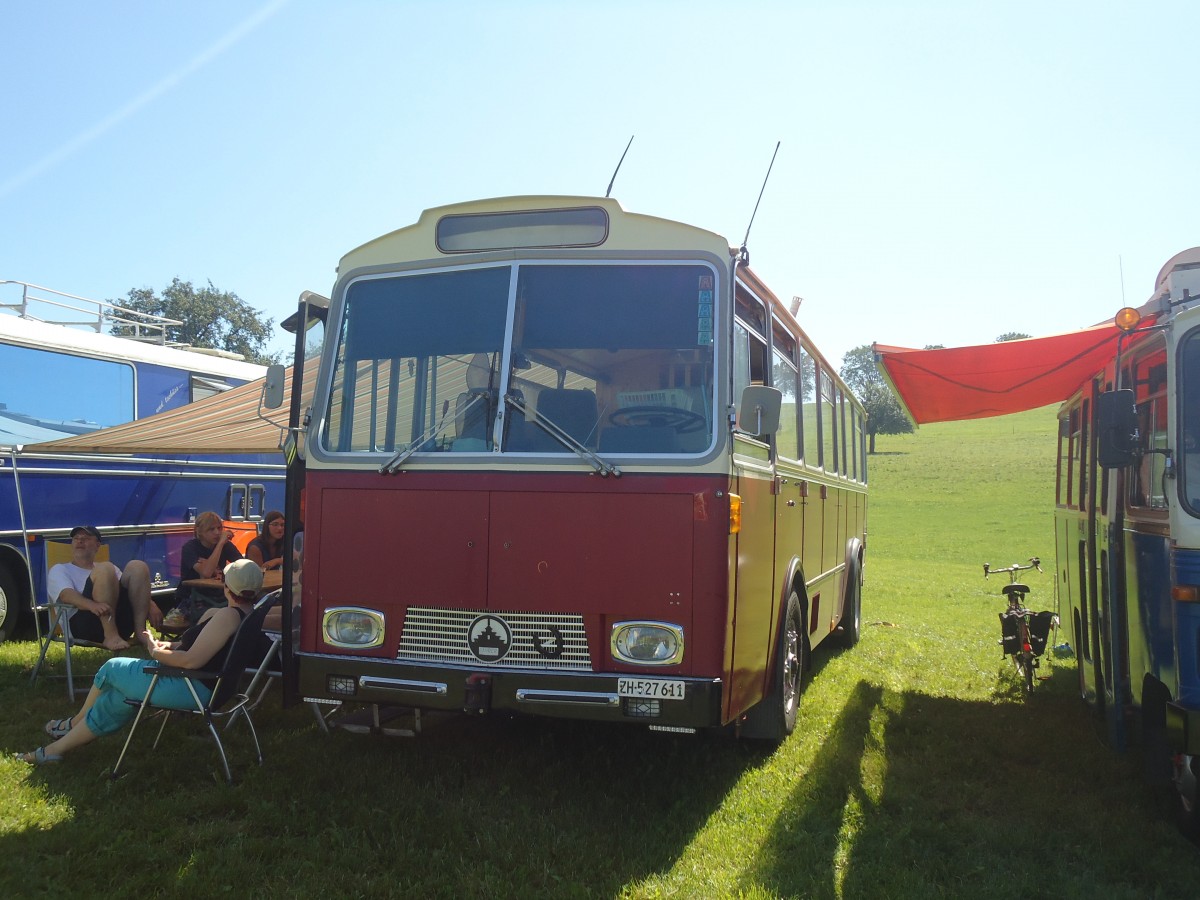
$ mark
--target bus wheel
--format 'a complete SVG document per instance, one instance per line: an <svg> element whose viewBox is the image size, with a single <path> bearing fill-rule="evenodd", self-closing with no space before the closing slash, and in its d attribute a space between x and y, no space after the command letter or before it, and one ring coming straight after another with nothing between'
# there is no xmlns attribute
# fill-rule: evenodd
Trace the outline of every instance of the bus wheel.
<svg viewBox="0 0 1200 900"><path fill-rule="evenodd" d="M9 570L0 567L0 643L13 636L17 628L21 612L21 595Z"/></svg>
<svg viewBox="0 0 1200 900"><path fill-rule="evenodd" d="M799 596L794 590L788 597L783 624L779 636L770 691L765 698L747 712L741 730L742 737L780 742L793 732L795 727L807 649Z"/></svg>
<svg viewBox="0 0 1200 900"><path fill-rule="evenodd" d="M847 573L847 583L842 618L839 624L837 635L838 640L844 648L852 648L858 643L861 633L861 613L862 571L860 563L855 562Z"/></svg>
<svg viewBox="0 0 1200 900"><path fill-rule="evenodd" d="M1174 782L1176 790L1176 821L1181 832L1191 841L1200 843L1200 765L1200 757L1180 754L1174 757Z"/></svg>

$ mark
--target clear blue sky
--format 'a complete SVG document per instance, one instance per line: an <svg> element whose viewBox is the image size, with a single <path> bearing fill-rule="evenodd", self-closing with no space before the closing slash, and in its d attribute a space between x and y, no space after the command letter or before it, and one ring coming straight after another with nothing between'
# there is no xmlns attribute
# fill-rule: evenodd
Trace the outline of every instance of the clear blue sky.
<svg viewBox="0 0 1200 900"><path fill-rule="evenodd" d="M636 135L612 193L626 209L701 225L740 244L776 141L783 143L749 240L751 264L783 299L802 295L801 322L835 364L847 349L874 341L911 346L988 343L1003 332L1055 333L1095 323L1147 298L1160 265L1179 250L1200 244L1200 120L1195 113L1200 2L907 1L743 2L386 2L382 0L7 2L1 4L0 275L95 298L116 299L134 287L164 288L174 276L234 292L278 322L304 289L328 293L340 255L375 236L413 222L424 208L480 197L544 193L603 194L625 143Z"/></svg>

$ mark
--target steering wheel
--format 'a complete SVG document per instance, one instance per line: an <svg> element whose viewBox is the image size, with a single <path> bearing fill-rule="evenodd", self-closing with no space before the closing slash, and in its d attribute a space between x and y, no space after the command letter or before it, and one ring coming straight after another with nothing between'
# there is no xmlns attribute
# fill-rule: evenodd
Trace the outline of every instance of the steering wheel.
<svg viewBox="0 0 1200 900"><path fill-rule="evenodd" d="M664 406L632 406L619 409L610 414L609 420L612 425L619 427L664 427L673 428L678 433L691 433L703 429L707 423L705 416L687 409Z"/></svg>

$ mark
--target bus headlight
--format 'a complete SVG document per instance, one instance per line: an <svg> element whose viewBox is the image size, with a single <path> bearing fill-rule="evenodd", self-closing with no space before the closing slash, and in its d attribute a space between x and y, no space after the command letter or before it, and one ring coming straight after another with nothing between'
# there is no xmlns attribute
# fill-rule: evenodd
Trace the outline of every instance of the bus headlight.
<svg viewBox="0 0 1200 900"><path fill-rule="evenodd" d="M684 636L682 627L673 624L660 622L618 622L613 625L611 641L611 653L615 659L629 663L643 665L674 665L682 661L684 652Z"/></svg>
<svg viewBox="0 0 1200 900"><path fill-rule="evenodd" d="M355 607L336 607L327 609L323 614L322 628L325 641L330 645L347 648L364 649L380 646L383 642L385 631L383 614L374 610Z"/></svg>

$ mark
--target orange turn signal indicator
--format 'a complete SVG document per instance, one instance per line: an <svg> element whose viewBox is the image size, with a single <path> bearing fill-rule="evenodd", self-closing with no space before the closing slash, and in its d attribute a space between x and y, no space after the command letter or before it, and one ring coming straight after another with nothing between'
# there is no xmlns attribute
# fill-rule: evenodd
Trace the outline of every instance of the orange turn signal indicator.
<svg viewBox="0 0 1200 900"><path fill-rule="evenodd" d="M1141 318L1140 314L1136 309L1129 307L1123 307L1118 311L1114 317L1114 323L1122 332L1129 332L1135 329L1139 323Z"/></svg>
<svg viewBox="0 0 1200 900"><path fill-rule="evenodd" d="M1171 589L1172 599L1178 602L1200 602L1200 586L1183 584L1185 585L1176 585Z"/></svg>

